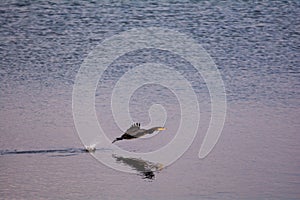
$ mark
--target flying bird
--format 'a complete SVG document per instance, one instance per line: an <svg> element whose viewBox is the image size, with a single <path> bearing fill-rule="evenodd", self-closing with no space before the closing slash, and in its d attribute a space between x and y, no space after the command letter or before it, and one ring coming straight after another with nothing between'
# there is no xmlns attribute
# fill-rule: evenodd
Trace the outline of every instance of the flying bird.
<svg viewBox="0 0 300 200"><path fill-rule="evenodd" d="M128 129L126 131L121 137L115 139L112 143L113 143L120 140L127 139L133 139L141 137L147 134L151 134L156 131L160 131L165 130L167 129L163 127L154 127L150 129L146 130L147 129L141 129L140 127L140 123L135 123Z"/></svg>

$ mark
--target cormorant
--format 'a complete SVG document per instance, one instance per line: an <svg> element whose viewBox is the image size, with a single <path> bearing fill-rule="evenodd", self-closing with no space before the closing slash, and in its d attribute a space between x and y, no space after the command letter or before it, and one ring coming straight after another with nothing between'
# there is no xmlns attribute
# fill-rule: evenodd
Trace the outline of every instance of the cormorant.
<svg viewBox="0 0 300 200"><path fill-rule="evenodd" d="M120 140L127 139L131 139L138 138L147 134L151 134L156 131L160 131L165 130L167 129L163 127L154 127L150 129L146 130L147 129L141 129L140 127L140 123L135 123L128 129L126 131L121 137L115 139L112 143L113 143Z"/></svg>

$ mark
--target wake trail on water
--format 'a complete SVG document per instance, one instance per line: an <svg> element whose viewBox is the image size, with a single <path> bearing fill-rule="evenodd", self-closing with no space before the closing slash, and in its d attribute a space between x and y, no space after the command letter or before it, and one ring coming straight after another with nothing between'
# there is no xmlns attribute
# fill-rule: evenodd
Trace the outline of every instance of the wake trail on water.
<svg viewBox="0 0 300 200"><path fill-rule="evenodd" d="M62 156L66 156L75 155L83 153L91 153L97 151L110 151L113 149L103 148L96 148L96 144L92 144L94 145L85 146L84 148L70 148L52 149L48 149L30 150L16 150L18 149L10 150L6 149L4 150L0 150L0 156L9 155L13 155L32 154L47 154L45 155L52 154L61 154Z"/></svg>

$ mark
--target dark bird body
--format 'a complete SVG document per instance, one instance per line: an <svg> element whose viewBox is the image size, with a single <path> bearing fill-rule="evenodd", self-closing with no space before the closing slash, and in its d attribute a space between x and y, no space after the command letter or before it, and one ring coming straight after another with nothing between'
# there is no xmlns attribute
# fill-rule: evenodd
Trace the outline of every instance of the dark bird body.
<svg viewBox="0 0 300 200"><path fill-rule="evenodd" d="M151 134L156 131L166 130L165 129L164 127L154 127L150 129L146 130L147 129L141 129L140 127L140 123L135 123L128 129L126 131L121 137L115 139L112 143L113 143L120 140L126 139L126 140L138 138L143 136L147 134Z"/></svg>

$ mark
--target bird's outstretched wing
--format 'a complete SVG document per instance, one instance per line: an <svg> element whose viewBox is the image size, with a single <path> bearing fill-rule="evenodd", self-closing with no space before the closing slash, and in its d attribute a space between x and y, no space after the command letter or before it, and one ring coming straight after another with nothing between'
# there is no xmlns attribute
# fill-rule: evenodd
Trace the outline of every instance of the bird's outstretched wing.
<svg viewBox="0 0 300 200"><path fill-rule="evenodd" d="M134 134L140 130L140 123L136 123L134 124L130 127L130 128L126 130L125 134L127 134L132 136L136 135Z"/></svg>

